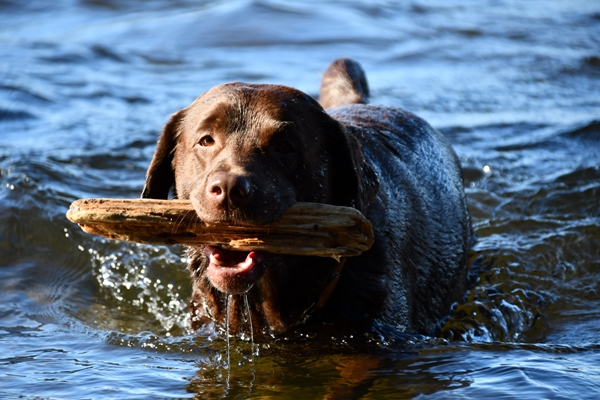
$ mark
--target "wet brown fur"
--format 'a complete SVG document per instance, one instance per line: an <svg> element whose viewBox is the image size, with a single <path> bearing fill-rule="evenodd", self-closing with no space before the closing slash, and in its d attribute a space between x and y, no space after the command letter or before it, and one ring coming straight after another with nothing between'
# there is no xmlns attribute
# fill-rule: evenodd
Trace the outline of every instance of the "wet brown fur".
<svg viewBox="0 0 600 400"><path fill-rule="evenodd" d="M362 69L355 61L345 59L336 61L325 74L320 99L327 106L340 106L325 111L314 99L298 90L283 86L234 83L217 86L201 96L188 107L174 114L163 130L148 172L143 197L191 199L199 218L208 222L217 220L261 224L275 220L294 202L318 202L357 208L371 220L375 233L375 243L372 249L360 256L349 259L333 294L322 310L306 319L305 311L316 302L337 264L334 259L296 256L275 256L267 261L266 272L247 293L254 335L258 340L288 334L293 330L328 330L347 332L369 329L374 324L390 325L399 331L432 334L453 303L463 296L470 225L458 159L442 135L420 118L399 108L367 105L368 87ZM205 274L207 263L202 247L189 248L190 268L193 284L191 304L193 330L214 323L224 327L228 295L213 287ZM210 195L210 182L216 175L248 190L250 194L217 204ZM250 327L242 294L230 298L230 332L248 335ZM198 145L207 134L218 143L209 147Z"/></svg>

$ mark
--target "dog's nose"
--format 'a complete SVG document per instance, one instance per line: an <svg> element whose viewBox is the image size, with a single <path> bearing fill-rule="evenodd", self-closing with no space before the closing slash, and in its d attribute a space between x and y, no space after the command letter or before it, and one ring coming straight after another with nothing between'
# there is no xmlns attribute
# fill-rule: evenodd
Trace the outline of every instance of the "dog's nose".
<svg viewBox="0 0 600 400"><path fill-rule="evenodd" d="M241 176L224 172L217 172L210 177L207 187L207 191L208 197L222 207L226 205L232 205L237 207L241 206L251 198L252 192L252 187L248 178Z"/></svg>

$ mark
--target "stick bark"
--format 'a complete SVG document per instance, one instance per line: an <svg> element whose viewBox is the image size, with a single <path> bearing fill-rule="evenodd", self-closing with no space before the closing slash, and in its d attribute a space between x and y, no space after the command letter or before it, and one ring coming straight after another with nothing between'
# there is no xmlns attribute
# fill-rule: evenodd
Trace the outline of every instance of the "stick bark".
<svg viewBox="0 0 600 400"><path fill-rule="evenodd" d="M81 227L85 232L102 236L112 239L159 245L181 244L186 245L215 245L226 249L245 251L260 250L273 253L330 257L355 256L369 249L373 242L373 234L370 222L356 209L316 203L297 203L291 207L275 222L263 225L233 225L226 223L209 224L199 220L189 200L121 199L99 199L83 199L73 202L67 214L67 218Z"/></svg>

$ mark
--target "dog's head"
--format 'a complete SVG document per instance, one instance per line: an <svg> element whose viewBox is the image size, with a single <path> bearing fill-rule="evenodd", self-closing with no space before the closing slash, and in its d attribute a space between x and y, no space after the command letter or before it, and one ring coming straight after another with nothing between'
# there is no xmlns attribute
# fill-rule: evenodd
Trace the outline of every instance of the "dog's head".
<svg viewBox="0 0 600 400"><path fill-rule="evenodd" d="M316 202L355 207L363 211L377 190L373 170L365 163L360 144L354 136L347 133L343 126L329 116L315 100L300 91L285 86L231 83L213 88L198 98L188 107L174 114L163 130L154 156L148 171L142 197L190 199L200 220L207 222L226 221L235 224L262 224L272 222L282 215L288 207L297 202ZM199 278L221 292L238 294L246 292L260 281L270 264L276 264L269 255L252 252L247 253L228 251L212 246L206 246L200 250L205 255ZM305 279L306 285L310 285L310 279Z"/></svg>

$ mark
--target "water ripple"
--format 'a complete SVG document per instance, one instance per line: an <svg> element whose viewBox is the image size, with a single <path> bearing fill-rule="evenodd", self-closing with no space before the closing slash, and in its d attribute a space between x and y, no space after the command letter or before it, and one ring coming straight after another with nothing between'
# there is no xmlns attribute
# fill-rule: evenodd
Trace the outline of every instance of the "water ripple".
<svg viewBox="0 0 600 400"><path fill-rule="evenodd" d="M600 392L598 332L600 280L600 135L598 81L598 1L529 3L515 0L477 3L467 0L402 3L384 0L341 2L261 0L191 1L88 0L75 2L0 2L3 23L0 32L0 196L0 397L91 397L95 398L198 397L235 397L426 398L581 398ZM116 242L87 235L63 216L72 200L87 197L138 197L161 127L173 113L216 84L234 80L288 84L316 96L321 73L334 57L355 56L368 72L374 102L406 107L443 130L463 162L466 189L477 241L472 254L469 290L442 327L438 338L408 338L383 326L361 339L304 337L297 344L285 339L258 346L257 358L248 342L232 340L230 372L225 371L223 335L210 326L202 337L189 335L186 302L190 287L181 250Z"/></svg>

